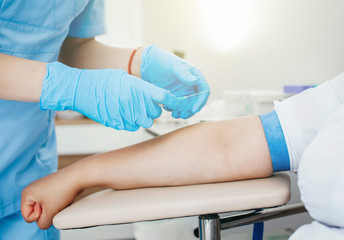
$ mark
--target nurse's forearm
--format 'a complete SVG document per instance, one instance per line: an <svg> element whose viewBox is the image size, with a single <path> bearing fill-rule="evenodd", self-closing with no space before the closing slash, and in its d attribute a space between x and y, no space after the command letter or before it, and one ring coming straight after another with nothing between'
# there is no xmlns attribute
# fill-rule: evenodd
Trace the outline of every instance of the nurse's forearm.
<svg viewBox="0 0 344 240"><path fill-rule="evenodd" d="M59 61L69 66L78 68L95 69L113 68L115 69L119 68L124 70L128 72L128 65L130 57L134 49L130 48L120 48L107 46L98 42L93 38L86 39L74 38L66 38L61 48L60 56L59 57ZM132 62L131 69L133 75L141 78L140 71L141 59L140 57L143 49L139 48L135 54Z"/></svg>
<svg viewBox="0 0 344 240"><path fill-rule="evenodd" d="M42 86L43 80L46 74L46 63L35 61L29 60L0 53L0 99L23 101L34 102L38 102L40 98L42 90Z"/></svg>
<svg viewBox="0 0 344 240"><path fill-rule="evenodd" d="M235 180L266 177L272 175L272 166L268 148L260 120L258 116L250 117L211 123L203 123L184 128L163 136L136 145L87 158L66 169L75 180L77 188L81 189L94 186L103 186L116 189L125 189L154 186L167 186L204 183L230 181Z"/></svg>

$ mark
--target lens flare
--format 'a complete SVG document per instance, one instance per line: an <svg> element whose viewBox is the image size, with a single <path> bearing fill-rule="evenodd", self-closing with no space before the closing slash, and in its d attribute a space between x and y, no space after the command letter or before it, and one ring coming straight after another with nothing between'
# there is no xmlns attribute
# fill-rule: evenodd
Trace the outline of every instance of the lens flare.
<svg viewBox="0 0 344 240"><path fill-rule="evenodd" d="M251 26L251 16L252 0L199 0L198 2L201 13L204 19L206 30L207 36L214 47L220 51L225 51L237 46L246 38L250 30Z"/></svg>

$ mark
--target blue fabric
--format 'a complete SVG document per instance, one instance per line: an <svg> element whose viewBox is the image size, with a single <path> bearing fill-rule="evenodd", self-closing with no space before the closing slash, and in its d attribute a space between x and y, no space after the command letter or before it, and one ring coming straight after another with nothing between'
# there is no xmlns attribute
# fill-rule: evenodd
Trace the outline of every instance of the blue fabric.
<svg viewBox="0 0 344 240"><path fill-rule="evenodd" d="M38 103L34 103L0 100L0 188L0 219L20 210L20 197L22 189L31 182L56 170L57 166L57 157L54 124L54 111L42 111ZM0 0L0 53L39 61L50 62L56 61L62 44L68 33L73 20L86 8L88 14L101 14L98 10L103 8L103 2L97 0L95 4L86 0L45 1L41 0L18 0L14 1ZM70 28L83 28L74 36L94 36L100 33L95 27L82 27L84 21L86 26L90 25L87 15L83 14L82 18ZM102 25L100 20L97 24Z"/></svg>
<svg viewBox="0 0 344 240"><path fill-rule="evenodd" d="M285 171L290 170L290 162L289 155L282 128L281 127L280 122L277 115L275 111L266 114L260 115L260 119L263 127L267 142L269 149L273 167L273 172L281 171Z"/></svg>
<svg viewBox="0 0 344 240"><path fill-rule="evenodd" d="M71 24L68 35L69 37L82 38L88 38L103 34L105 33L106 29L104 22L105 22L104 5L104 1L95 0L97 1L90 1L83 11L75 18Z"/></svg>
<svg viewBox="0 0 344 240"><path fill-rule="evenodd" d="M7 240L38 240L36 239L43 240L60 240L60 231L53 227L53 226L46 230L39 229L36 223L29 223L31 224L26 223L22 216L20 212L15 212L15 213L0 219L0 239Z"/></svg>

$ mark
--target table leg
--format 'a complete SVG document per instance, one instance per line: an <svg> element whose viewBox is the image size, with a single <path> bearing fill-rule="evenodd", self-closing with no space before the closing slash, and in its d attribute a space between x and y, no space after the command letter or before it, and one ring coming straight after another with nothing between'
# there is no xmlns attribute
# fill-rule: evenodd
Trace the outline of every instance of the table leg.
<svg viewBox="0 0 344 240"><path fill-rule="evenodd" d="M216 214L211 214L207 215L203 215L199 216L199 239L202 240L221 240L220 229L220 220L218 215Z"/></svg>

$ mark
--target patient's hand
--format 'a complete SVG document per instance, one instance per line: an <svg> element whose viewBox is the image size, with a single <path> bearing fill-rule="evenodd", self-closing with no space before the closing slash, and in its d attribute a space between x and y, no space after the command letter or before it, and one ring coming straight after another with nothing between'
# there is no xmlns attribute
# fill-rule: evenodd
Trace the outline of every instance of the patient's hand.
<svg viewBox="0 0 344 240"><path fill-rule="evenodd" d="M22 192L21 207L21 211L23 216L26 221L30 223L36 221L38 226L42 229L48 229L52 224L52 220L55 215L61 210L67 206L72 203L76 196L80 193L80 189L77 188L70 176L67 176L67 172L64 169L59 171L38 180L32 183L25 188Z"/></svg>

